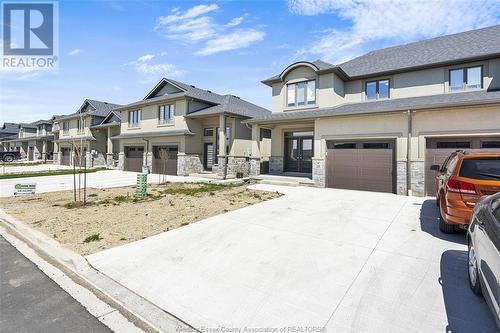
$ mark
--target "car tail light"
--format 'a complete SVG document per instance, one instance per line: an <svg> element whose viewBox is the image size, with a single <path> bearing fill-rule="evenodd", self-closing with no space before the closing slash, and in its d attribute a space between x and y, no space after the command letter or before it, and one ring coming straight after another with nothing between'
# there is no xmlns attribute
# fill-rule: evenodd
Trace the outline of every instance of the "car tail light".
<svg viewBox="0 0 500 333"><path fill-rule="evenodd" d="M447 190L451 192L459 193L464 194L477 194L476 190L473 184L466 182L450 179L449 179L447 183Z"/></svg>

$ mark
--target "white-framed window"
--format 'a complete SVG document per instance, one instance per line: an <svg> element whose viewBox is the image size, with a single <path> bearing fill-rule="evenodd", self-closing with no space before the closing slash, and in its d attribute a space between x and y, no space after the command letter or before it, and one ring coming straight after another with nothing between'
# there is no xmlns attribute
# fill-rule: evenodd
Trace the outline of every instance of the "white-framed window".
<svg viewBox="0 0 500 333"><path fill-rule="evenodd" d="M67 134L69 133L70 123L69 121L64 121L63 124L63 134Z"/></svg>
<svg viewBox="0 0 500 333"><path fill-rule="evenodd" d="M129 128L140 127L141 115L141 110L134 110L128 112L128 126Z"/></svg>
<svg viewBox="0 0 500 333"><path fill-rule="evenodd" d="M474 89L482 89L482 66L472 66L474 67L458 68L449 70L449 91L456 91Z"/></svg>
<svg viewBox="0 0 500 333"><path fill-rule="evenodd" d="M386 99L390 98L390 80L388 79L384 79L382 80L372 81L366 82L365 89L366 99L369 100L382 99Z"/></svg>
<svg viewBox="0 0 500 333"><path fill-rule="evenodd" d="M309 105L316 105L316 80L309 80L300 82L288 84L287 87L287 107L295 107Z"/></svg>
<svg viewBox="0 0 500 333"><path fill-rule="evenodd" d="M212 128L204 128L204 136L207 137L213 137L214 133L214 129Z"/></svg>
<svg viewBox="0 0 500 333"><path fill-rule="evenodd" d="M86 119L84 118L82 119L77 119L77 125L78 133L83 133L85 129L86 125Z"/></svg>
<svg viewBox="0 0 500 333"><path fill-rule="evenodd" d="M158 112L158 116L159 124L169 124L173 123L174 119L174 114L175 108L174 104L171 104L167 105L163 105L159 106Z"/></svg>

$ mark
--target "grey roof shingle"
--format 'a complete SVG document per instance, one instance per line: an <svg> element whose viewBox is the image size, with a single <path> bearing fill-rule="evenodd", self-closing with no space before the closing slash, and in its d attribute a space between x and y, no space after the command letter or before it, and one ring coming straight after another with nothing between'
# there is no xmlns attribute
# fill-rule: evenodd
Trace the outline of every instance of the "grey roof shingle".
<svg viewBox="0 0 500 333"><path fill-rule="evenodd" d="M453 93L405 98L391 99L379 101L344 104L336 107L312 109L299 111L278 112L265 117L256 118L244 121L248 123L258 123L286 121L293 120L310 119L326 117L386 112L425 109L431 109L455 106L459 106L500 103L500 91L482 91Z"/></svg>
<svg viewBox="0 0 500 333"><path fill-rule="evenodd" d="M495 57L500 55L500 24L489 27L453 34L416 42L395 46L373 51L337 65L333 65L320 60L317 60L311 63L320 71L333 71L340 75L343 79L350 80L359 78L430 67L434 66L457 63L465 61ZM280 80L280 75L276 75L261 82L268 84Z"/></svg>
<svg viewBox="0 0 500 333"><path fill-rule="evenodd" d="M387 48L370 52L366 54L343 63L338 66L351 78L407 69L433 65L483 57L500 54L500 25L454 34Z"/></svg>
<svg viewBox="0 0 500 333"><path fill-rule="evenodd" d="M67 115L55 116L54 119L57 120L61 120L74 117L81 114L93 115L101 117L106 117L109 113L111 111L121 107L121 105L89 99L86 99L82 105L83 106L88 103L93 109L92 111L84 113L80 113L80 109L76 112Z"/></svg>
<svg viewBox="0 0 500 333"><path fill-rule="evenodd" d="M271 111L244 100L232 95L222 95L206 90L195 87L175 80L163 78L162 81L169 82L184 90L183 92L173 93L166 95L149 98L144 100L125 105L118 110L123 110L164 101L187 97L206 102L206 103L214 105L191 113L185 116L187 117L194 117L210 115L214 115L222 113L229 113L245 117L256 117L272 113Z"/></svg>
<svg viewBox="0 0 500 333"><path fill-rule="evenodd" d="M0 133L2 133L6 134L10 133L14 134L19 133L20 126L21 125L17 123L13 123L5 122L3 126L0 129Z"/></svg>

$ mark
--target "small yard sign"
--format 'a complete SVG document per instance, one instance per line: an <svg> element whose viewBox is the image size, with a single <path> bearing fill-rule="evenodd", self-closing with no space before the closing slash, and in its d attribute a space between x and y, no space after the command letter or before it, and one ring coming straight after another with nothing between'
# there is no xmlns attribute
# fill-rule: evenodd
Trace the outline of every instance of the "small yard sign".
<svg viewBox="0 0 500 333"><path fill-rule="evenodd" d="M21 195L35 194L36 190L36 183L19 183L14 185L14 196Z"/></svg>

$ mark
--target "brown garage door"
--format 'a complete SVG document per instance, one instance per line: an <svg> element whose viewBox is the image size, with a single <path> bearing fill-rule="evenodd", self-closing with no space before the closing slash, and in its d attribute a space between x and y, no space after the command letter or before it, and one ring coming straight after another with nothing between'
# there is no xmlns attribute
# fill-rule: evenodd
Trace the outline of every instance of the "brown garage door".
<svg viewBox="0 0 500 333"><path fill-rule="evenodd" d="M133 146L131 147L125 147L125 151L124 168L125 171L142 172L143 160L144 147L138 146Z"/></svg>
<svg viewBox="0 0 500 333"><path fill-rule="evenodd" d="M71 148L61 148L61 164L64 165L70 165Z"/></svg>
<svg viewBox="0 0 500 333"><path fill-rule="evenodd" d="M393 193L395 190L393 177L394 151L394 141L368 141L358 142L354 141L334 142L327 142L326 181L328 187L347 189L372 191Z"/></svg>
<svg viewBox="0 0 500 333"><path fill-rule="evenodd" d="M436 164L442 165L449 155L457 150L465 150L472 153L477 152L500 152L500 137L453 137L451 138L427 138L426 141L425 166L425 181L426 195L435 196L437 172L430 170L431 165Z"/></svg>
<svg viewBox="0 0 500 333"><path fill-rule="evenodd" d="M152 172L158 174L177 175L177 162L178 148L170 146L153 146L153 159Z"/></svg>

